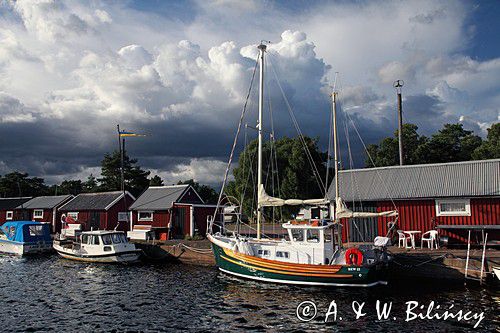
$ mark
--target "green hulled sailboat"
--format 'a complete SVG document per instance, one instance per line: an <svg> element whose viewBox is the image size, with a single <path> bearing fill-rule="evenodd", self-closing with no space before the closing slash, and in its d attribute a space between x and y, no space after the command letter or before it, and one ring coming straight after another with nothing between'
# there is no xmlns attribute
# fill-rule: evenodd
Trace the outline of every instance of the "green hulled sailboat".
<svg viewBox="0 0 500 333"><path fill-rule="evenodd" d="M258 134L257 196L257 237L246 237L235 232L229 233L224 226L228 215L234 214L234 210L227 210L221 203L238 135L236 135L219 198L218 208L213 216L209 217L208 238L211 242L217 266L224 273L243 278L267 282L306 285L364 287L368 287L387 283L387 266L389 259L386 249L388 238L378 236L374 243L358 247L345 248L342 243L341 220L356 217L397 216L397 211L375 213L353 212L346 207L339 194L338 175L336 116L336 91L332 93L333 111L333 124L336 198L302 199L282 199L268 195L263 185L262 175L263 115L264 63L267 45L259 44L259 69L260 67ZM329 207L334 218L293 220L282 224L286 237L279 239L261 237L261 226L264 207L278 207L286 205L303 205ZM238 222L241 223L241 214L236 214ZM241 128L243 114L238 129Z"/></svg>

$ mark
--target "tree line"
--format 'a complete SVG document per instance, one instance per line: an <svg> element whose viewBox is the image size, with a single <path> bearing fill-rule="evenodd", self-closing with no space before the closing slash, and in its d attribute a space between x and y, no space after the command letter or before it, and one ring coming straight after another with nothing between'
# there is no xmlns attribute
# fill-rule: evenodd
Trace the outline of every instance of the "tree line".
<svg viewBox="0 0 500 333"><path fill-rule="evenodd" d="M89 193L121 190L121 160L119 150L114 152L106 154L101 162L101 176L98 178L91 174L86 180L64 180L60 184L46 185L44 179L39 177L31 177L26 173L16 171L0 176L0 197L16 197L20 196L33 197L47 195L57 195ZM161 186L165 184L159 175L150 176L150 171L143 170L137 163L137 159L130 158L125 151L123 165L125 189L135 196L139 195L150 186ZM189 184L197 191L206 203L213 203L217 201L218 196L215 190L209 186L200 184L191 179L183 181L180 181L176 184Z"/></svg>
<svg viewBox="0 0 500 333"><path fill-rule="evenodd" d="M446 124L436 133L429 137L419 135L417 126L413 124L405 124L402 131L404 150L404 164L419 164L476 160L485 159L500 158L500 122L492 125L485 140L470 131L464 129L462 124ZM268 142L263 145L263 182L268 194L276 197L305 199L310 198L321 198L324 194L316 179L315 172L309 162L301 141L298 137L294 138L285 137L272 142ZM257 139L247 145L239 157L238 164L233 170L234 180L228 183L225 193L235 198L243 205L245 214L252 217L255 213L256 201L257 194L255 188L257 173ZM365 167L374 167L399 165L398 132L392 137L383 138L378 144L372 144L367 147ZM318 148L318 139L305 137L304 140L317 167L317 172L325 181L327 168L327 153ZM290 216L296 213L297 207L279 208L279 214ZM268 208L264 210L264 215L275 214L275 210ZM326 181L327 187L333 178L333 170L329 170L330 177Z"/></svg>
<svg viewBox="0 0 500 333"><path fill-rule="evenodd" d="M487 129L488 134L485 140L475 134L471 131L464 129L462 124L445 124L442 129L428 137L418 134L418 126L411 124L404 124L402 129L403 157L404 164L419 164L452 162L500 158L500 123L496 123ZM377 144L372 144L367 147L367 153L365 161L365 167L375 167L399 165L398 131L396 131L393 137L388 137L383 139Z"/></svg>
<svg viewBox="0 0 500 333"><path fill-rule="evenodd" d="M320 198L324 193L316 178L321 178L328 186L332 178L325 181L327 154L318 147L318 138L291 138L285 137L272 142L265 143L263 149L263 180L268 194L284 198ZM487 138L483 139L472 132L464 129L462 124L445 124L442 129L428 137L419 134L417 125L411 124L403 124L404 164L420 164L500 158L500 123L495 123L488 130ZM31 177L26 173L13 172L0 177L0 196L5 197L75 194L90 192L99 192L121 190L120 153L115 151L105 155L101 163L101 177L90 176L85 180L66 180L56 185L46 185L43 178ZM257 173L257 139L248 144L239 156L238 164L233 170L234 179L228 183L225 194L235 197L247 207L254 207L256 200L255 188ZM150 172L143 170L136 161L124 153L124 170L125 188L137 197L149 186L160 186L165 183L158 175L150 176ZM372 144L367 147L365 167L374 167L399 165L398 132L392 137L383 138L378 144ZM200 184L191 179L177 184L191 184L206 203L216 203L219 194L209 186ZM304 144L309 148L310 156L305 155ZM288 216L295 210L284 210ZM308 162L312 159L317 170ZM247 215L252 215L252 211L246 210ZM333 177L333 172L329 169L329 174Z"/></svg>

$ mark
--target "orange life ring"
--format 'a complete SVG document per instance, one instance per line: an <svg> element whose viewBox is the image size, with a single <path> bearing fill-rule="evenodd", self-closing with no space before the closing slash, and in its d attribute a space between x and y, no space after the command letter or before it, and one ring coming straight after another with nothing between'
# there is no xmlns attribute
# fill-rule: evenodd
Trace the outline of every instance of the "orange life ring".
<svg viewBox="0 0 500 333"><path fill-rule="evenodd" d="M351 248L346 251L345 256L346 264L351 265L361 266L361 265L363 261L363 253L357 248Z"/></svg>

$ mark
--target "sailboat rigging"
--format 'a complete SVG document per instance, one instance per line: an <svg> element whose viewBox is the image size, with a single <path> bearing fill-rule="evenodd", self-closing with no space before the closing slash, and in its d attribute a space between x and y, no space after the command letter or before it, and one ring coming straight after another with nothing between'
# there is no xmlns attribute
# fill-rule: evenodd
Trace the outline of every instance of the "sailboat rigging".
<svg viewBox="0 0 500 333"><path fill-rule="evenodd" d="M263 123L265 54L268 46L262 43L258 46L259 80L259 101L257 129L258 133L257 192L257 201L256 220L257 224L256 237L247 237L237 233L227 234L224 223L227 211L218 209L221 204L229 170L246 109L246 102L241 116L225 175L216 213L208 218L207 238L210 240L217 265L222 272L239 277L262 281L289 284L368 287L386 283L386 270L389 258L385 247L387 240L380 239L376 244L346 249L342 243L342 219L357 217L392 216L398 215L395 211L375 213L354 212L349 210L341 198L338 176L337 130L336 115L337 92L333 91L332 98L334 155L335 209L330 215L333 219L316 219L292 220L280 225L287 233L287 239L261 238L264 207L281 207L287 205L297 205L320 206L328 205L332 202L328 197L309 199L284 199L267 194L263 181ZM240 207L238 219L241 219L242 211ZM218 226L221 230L216 232L214 226ZM320 176L314 167L315 176ZM297 128L295 116L293 117L294 124Z"/></svg>

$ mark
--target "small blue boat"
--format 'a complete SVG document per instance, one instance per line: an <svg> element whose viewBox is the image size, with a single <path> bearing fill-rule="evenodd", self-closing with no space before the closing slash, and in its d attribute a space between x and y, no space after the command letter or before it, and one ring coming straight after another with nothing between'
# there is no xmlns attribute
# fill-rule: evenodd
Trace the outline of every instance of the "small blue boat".
<svg viewBox="0 0 500 333"><path fill-rule="evenodd" d="M0 226L0 252L18 255L21 256L28 254L46 252L52 250L52 243L49 224L32 221L9 221Z"/></svg>

